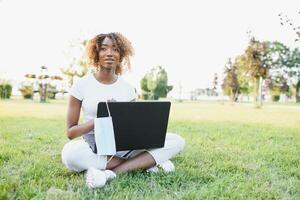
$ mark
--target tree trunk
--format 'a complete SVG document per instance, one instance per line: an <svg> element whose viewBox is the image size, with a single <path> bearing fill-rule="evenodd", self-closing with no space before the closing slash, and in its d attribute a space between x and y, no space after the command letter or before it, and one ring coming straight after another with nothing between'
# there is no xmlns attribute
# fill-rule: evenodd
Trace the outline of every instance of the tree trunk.
<svg viewBox="0 0 300 200"><path fill-rule="evenodd" d="M296 95L295 93L296 99L296 103L299 103L300 101L300 80L299 80L296 85Z"/></svg>
<svg viewBox="0 0 300 200"><path fill-rule="evenodd" d="M260 79L259 77L255 77L254 80L254 91L253 95L254 93L253 99L254 97L254 105L256 106L260 106L258 105L259 91Z"/></svg>
<svg viewBox="0 0 300 200"><path fill-rule="evenodd" d="M31 100L34 100L34 84L32 83L31 82L32 90Z"/></svg>
<svg viewBox="0 0 300 200"><path fill-rule="evenodd" d="M296 90L296 103L299 103L300 101L300 87L297 87Z"/></svg>
<svg viewBox="0 0 300 200"><path fill-rule="evenodd" d="M262 85L263 81L262 77L259 77L259 82L258 97L258 106L261 107L262 105Z"/></svg>
<svg viewBox="0 0 300 200"><path fill-rule="evenodd" d="M42 83L41 94L40 98L40 102L44 102L42 103L46 102L47 92L47 84L43 83L45 84Z"/></svg>
<svg viewBox="0 0 300 200"><path fill-rule="evenodd" d="M235 101L234 102L235 98L235 92L234 94L233 89L231 89L231 93L230 98L232 106L233 105Z"/></svg>

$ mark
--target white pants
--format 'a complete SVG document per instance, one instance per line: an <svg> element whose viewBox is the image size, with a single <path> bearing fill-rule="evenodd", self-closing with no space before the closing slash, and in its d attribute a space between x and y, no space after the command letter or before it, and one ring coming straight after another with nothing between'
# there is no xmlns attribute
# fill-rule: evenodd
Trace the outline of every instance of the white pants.
<svg viewBox="0 0 300 200"><path fill-rule="evenodd" d="M95 154L89 146L82 137L78 140L72 140L65 144L62 151L62 161L67 168L72 171L80 172L86 170L90 167L94 167L98 169L106 169L107 160L107 156L102 156ZM173 157L181 151L184 147L185 143L184 139L180 136L176 134L171 133L167 133L165 143L165 147L161 148L143 150L125 151L118 151L115 156L124 158L128 159L133 157L144 151L148 152L152 155L157 165Z"/></svg>

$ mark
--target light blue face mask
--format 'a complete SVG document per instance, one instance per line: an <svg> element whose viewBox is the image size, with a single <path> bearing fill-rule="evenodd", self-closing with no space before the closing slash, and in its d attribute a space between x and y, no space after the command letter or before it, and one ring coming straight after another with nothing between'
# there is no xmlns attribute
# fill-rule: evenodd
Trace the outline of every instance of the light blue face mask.
<svg viewBox="0 0 300 200"><path fill-rule="evenodd" d="M106 104L109 115L108 117L104 117L96 118L94 120L94 129L95 139L97 150L97 154L100 155L115 155L116 153L116 149L114 133L112 118L110 112L107 101L106 100Z"/></svg>

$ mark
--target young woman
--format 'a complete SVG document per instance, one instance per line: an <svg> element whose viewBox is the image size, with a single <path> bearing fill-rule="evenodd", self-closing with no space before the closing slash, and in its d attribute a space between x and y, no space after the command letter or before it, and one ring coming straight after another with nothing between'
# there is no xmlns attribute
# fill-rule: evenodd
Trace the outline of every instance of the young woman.
<svg viewBox="0 0 300 200"><path fill-rule="evenodd" d="M65 166L70 170L77 172L87 170L86 177L86 182L89 187L94 188L104 186L107 180L114 178L119 173L135 170L146 170L154 172L160 168L167 172L175 170L173 163L169 159L178 154L183 148L185 143L183 138L175 134L167 133L166 137L165 146L162 148L142 150L126 151L119 151L114 157L106 156L100 156L93 152L95 147L94 130L94 120L97 116L97 104L101 101L134 101L136 97L135 89L121 78L120 76L124 70L130 69L130 58L133 54L133 49L130 42L120 33L110 33L106 34L100 34L89 40L86 49L87 60L91 66L95 67L95 73L90 73L76 81L71 88L68 106L67 119L67 135L70 140L63 148L62 153L62 160ZM84 123L78 124L81 108L83 109ZM79 139L72 140L79 137Z"/></svg>

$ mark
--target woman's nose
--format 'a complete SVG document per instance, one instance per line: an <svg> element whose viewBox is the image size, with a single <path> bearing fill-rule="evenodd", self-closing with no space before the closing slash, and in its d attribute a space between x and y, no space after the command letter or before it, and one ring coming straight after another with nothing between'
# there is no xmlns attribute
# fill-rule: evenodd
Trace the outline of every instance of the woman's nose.
<svg viewBox="0 0 300 200"><path fill-rule="evenodd" d="M108 48L106 53L107 53L108 56L112 56L113 54L113 53L112 49Z"/></svg>

